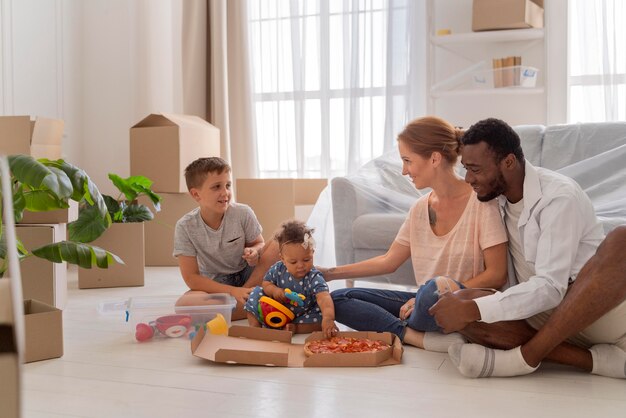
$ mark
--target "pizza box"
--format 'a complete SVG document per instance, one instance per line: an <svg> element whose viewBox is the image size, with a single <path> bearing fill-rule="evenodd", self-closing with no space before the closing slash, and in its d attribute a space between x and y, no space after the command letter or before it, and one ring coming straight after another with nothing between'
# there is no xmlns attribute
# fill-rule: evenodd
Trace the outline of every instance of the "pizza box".
<svg viewBox="0 0 626 418"><path fill-rule="evenodd" d="M400 364L403 351L402 344L398 337L391 333L363 332L339 332L339 336L381 340L391 345L390 349L374 353L359 353L317 354L307 357L304 353L304 344L291 343L292 333L289 331L233 325L229 329L228 335L213 335L200 329L191 343L192 355L218 363L290 367L368 367ZM324 335L320 332L314 332L304 342L321 339Z"/></svg>

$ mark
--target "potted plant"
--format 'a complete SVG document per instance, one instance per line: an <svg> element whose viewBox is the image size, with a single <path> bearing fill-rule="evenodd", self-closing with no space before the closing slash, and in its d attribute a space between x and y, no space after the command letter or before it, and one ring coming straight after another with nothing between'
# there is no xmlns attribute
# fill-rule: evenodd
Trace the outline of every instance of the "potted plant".
<svg viewBox="0 0 626 418"><path fill-rule="evenodd" d="M144 282L145 252L144 229L143 222L152 220L154 216L151 210L145 205L138 202L138 197L145 196L152 202L155 212L160 210L161 197L150 189L154 182L143 176L132 176L124 179L115 174L109 174L110 179L119 192L117 197L104 194L103 198L113 223L102 236L97 239L94 244L107 248L119 255L126 261L124 265L113 266L105 271L85 270L79 270L79 288L115 287L122 286L143 286Z"/></svg>
<svg viewBox="0 0 626 418"><path fill-rule="evenodd" d="M57 263L67 262L88 269L94 267L107 268L115 262L124 264L122 260L114 254L101 248L87 244L101 235L112 223L104 200L97 187L83 170L62 160L35 159L27 155L14 155L8 157L10 169L15 221L19 222L22 218L25 209L37 212L68 208L70 199L79 202L88 210L81 211L77 220L69 224L69 239L28 250L22 243L18 241L18 253L20 260L33 256ZM0 242L0 257L2 261L0 268L1 277L7 270L6 252L6 243L3 238ZM3 233L4 218L0 232Z"/></svg>

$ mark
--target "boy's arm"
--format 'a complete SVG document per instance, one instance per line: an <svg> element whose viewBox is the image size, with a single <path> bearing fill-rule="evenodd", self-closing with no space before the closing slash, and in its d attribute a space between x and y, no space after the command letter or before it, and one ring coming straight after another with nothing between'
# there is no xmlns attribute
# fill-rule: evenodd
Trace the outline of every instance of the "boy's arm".
<svg viewBox="0 0 626 418"><path fill-rule="evenodd" d="M261 256L261 251L265 244L263 237L260 234L256 239L249 243L246 242L242 258L243 257L250 266L255 266L260 258Z"/></svg>
<svg viewBox="0 0 626 418"><path fill-rule="evenodd" d="M202 291L209 293L227 293L236 298L237 302L244 304L252 288L236 287L216 282L210 278L200 275L196 256L187 256L179 255L178 258L179 267L184 281L191 290Z"/></svg>
<svg viewBox="0 0 626 418"><path fill-rule="evenodd" d="M334 321L335 317L334 305L331 297L328 291L316 293L316 299L321 311L322 315L322 331L327 339L328 338L333 337L339 331Z"/></svg>

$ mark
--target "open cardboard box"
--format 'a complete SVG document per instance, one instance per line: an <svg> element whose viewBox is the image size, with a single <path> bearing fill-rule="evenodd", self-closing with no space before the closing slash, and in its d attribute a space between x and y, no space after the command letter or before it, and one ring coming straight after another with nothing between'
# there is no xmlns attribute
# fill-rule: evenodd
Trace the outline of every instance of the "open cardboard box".
<svg viewBox="0 0 626 418"><path fill-rule="evenodd" d="M38 117L31 121L30 116L0 116L0 153L7 155L21 154L30 155L35 158L47 158L53 160L61 158L61 147L64 125L62 120Z"/></svg>
<svg viewBox="0 0 626 418"><path fill-rule="evenodd" d="M24 300L25 330L25 346L24 361L25 363L61 357L63 354L63 340L62 311L48 304L35 300Z"/></svg>
<svg viewBox="0 0 626 418"><path fill-rule="evenodd" d="M543 0L473 0L472 27L472 31L502 30L507 29L539 28L543 28L544 24L544 17Z"/></svg>
<svg viewBox="0 0 626 418"><path fill-rule="evenodd" d="M333 354L318 354L307 357L304 353L303 344L291 343L292 333L288 331L249 327L236 325L229 328L228 336L208 334L201 328L191 342L191 350L193 355L215 362L222 363L290 367L368 367L400 364L403 350L400 340L394 334L358 331L350 332L340 332L339 335L346 337L355 337L382 340L392 346L387 350L375 353ZM324 335L320 332L314 332L304 342L321 339Z"/></svg>

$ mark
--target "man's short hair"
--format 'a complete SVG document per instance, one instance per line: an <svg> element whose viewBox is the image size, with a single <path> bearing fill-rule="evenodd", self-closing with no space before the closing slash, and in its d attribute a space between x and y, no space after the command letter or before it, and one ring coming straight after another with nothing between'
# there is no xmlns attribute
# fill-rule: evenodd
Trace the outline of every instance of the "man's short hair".
<svg viewBox="0 0 626 418"><path fill-rule="evenodd" d="M471 126L464 134L461 140L463 145L470 145L485 142L495 155L496 162L501 162L508 154L513 154L521 164L524 162L524 156L519 136L506 122L495 118L489 118L480 121Z"/></svg>
<svg viewBox="0 0 626 418"><path fill-rule="evenodd" d="M186 183L188 190L201 187L209 173L221 174L225 172L231 172L231 167L225 160L219 157L203 157L195 160L186 167L184 172Z"/></svg>

